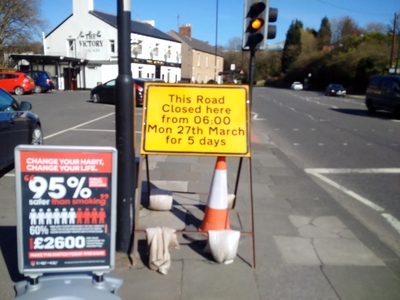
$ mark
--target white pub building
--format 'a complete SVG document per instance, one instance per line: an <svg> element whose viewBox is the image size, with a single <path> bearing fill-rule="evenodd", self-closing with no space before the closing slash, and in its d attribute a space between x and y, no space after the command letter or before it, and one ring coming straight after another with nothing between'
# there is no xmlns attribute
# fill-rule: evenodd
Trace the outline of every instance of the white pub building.
<svg viewBox="0 0 400 300"><path fill-rule="evenodd" d="M93 0L73 0L73 13L46 36L43 41L43 55L11 55L15 61L24 60L29 62L29 69L48 71L56 78L59 90L89 89L95 87L99 82L103 83L118 76L118 43L117 16L93 9ZM137 21L131 20L131 54L132 58L131 69L133 78L158 78L171 83L178 82L181 78L181 42L155 28L154 21Z"/></svg>

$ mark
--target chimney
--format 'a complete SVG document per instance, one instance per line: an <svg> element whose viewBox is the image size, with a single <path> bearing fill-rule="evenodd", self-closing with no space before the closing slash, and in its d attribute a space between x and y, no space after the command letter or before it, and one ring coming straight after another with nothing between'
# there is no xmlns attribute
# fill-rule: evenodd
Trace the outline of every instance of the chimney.
<svg viewBox="0 0 400 300"><path fill-rule="evenodd" d="M179 33L185 35L189 37L191 37L191 27L190 23L188 23L181 25L179 28Z"/></svg>
<svg viewBox="0 0 400 300"><path fill-rule="evenodd" d="M93 11L94 7L93 2L93 0L73 0L73 13L75 16L83 15L88 13L88 11Z"/></svg>

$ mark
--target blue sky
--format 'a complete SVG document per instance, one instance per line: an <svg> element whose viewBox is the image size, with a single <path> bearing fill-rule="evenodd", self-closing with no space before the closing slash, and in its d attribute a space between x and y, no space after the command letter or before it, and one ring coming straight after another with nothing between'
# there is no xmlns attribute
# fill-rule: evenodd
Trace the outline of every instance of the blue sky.
<svg viewBox="0 0 400 300"><path fill-rule="evenodd" d="M132 19L147 20L154 20L156 28L164 32L172 30L178 31L178 22L177 15L179 15L179 24L190 23L192 27L192 37L204 41L208 41L211 45L215 45L216 39L216 5L218 1L218 27L217 44L223 46L227 45L230 38L242 36L244 0L138 0L132 0ZM286 34L292 20L297 19L301 20L305 26L319 30L322 17L326 16L330 19L346 16L352 17L361 28L369 22L380 22L388 25L394 17L395 11L400 12L400 0L270 0L270 6L278 9L277 38L268 42L273 43L285 40ZM48 23L47 34L72 13L72 0L42 0L42 16ZM94 9L117 15L117 0L94 0Z"/></svg>

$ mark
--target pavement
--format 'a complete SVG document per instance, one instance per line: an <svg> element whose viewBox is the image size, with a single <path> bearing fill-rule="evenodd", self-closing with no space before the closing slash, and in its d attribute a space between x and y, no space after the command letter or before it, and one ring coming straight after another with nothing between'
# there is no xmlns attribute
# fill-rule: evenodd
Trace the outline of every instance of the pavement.
<svg viewBox="0 0 400 300"><path fill-rule="evenodd" d="M328 300L375 299L400 300L400 257L390 249L335 201L322 187L299 168L278 148L270 144L261 144L255 131L252 135L252 182L254 211L256 268L251 267L252 250L251 237L242 237L235 260L231 265L218 264L207 254L203 253L204 243L191 241L178 234L180 249L170 249L172 261L167 276L149 269L145 235L139 235L138 263L134 268L125 254L117 254L116 267L112 273L123 278L124 283L117 294L123 299L231 299ZM177 191L209 193L216 157L151 155L149 159L150 182L152 187ZM150 211L147 207L147 185L143 183L142 206L138 225L141 229L157 226L167 226L181 231L194 220L201 222L207 200L205 195L173 193L173 209L166 212ZM235 208L229 211L231 226L250 232L249 160L244 158ZM2 289L6 286L7 290L0 291L1 300L13 299L14 294L11 289L18 278L16 260L3 255L0 259ZM229 194L233 192L240 158L227 157ZM3 228L1 234L7 232L9 241L15 241L10 230ZM146 180L144 169L141 177ZM1 246L3 253L5 245L4 241Z"/></svg>
<svg viewBox="0 0 400 300"><path fill-rule="evenodd" d="M268 144L259 143L256 132L252 137L252 168L256 267L251 269L251 237L242 238L234 263L227 265L215 263L211 257L203 252L204 244L200 242L192 242L179 235L180 249L170 249L172 263L167 276L148 269L148 256L146 252L146 240L144 235L139 236L139 263L134 267L126 263L126 258L119 256L116 269L112 273L124 278L124 284L117 294L123 299L174 299L277 299L281 300L316 299L372 299L400 299L400 258L343 208L301 169L296 166L281 150ZM208 193L216 157L178 156L156 156L149 156L150 181L153 187L164 189ZM165 226L182 230L196 218L201 223L207 196L174 193L173 210L166 212L156 212L147 210L147 185L143 184L142 210L138 225L142 229L155 226ZM236 206L229 211L230 225L245 231L250 231L250 212L248 159L244 158ZM239 159L229 157L227 161L229 193L233 193Z"/></svg>

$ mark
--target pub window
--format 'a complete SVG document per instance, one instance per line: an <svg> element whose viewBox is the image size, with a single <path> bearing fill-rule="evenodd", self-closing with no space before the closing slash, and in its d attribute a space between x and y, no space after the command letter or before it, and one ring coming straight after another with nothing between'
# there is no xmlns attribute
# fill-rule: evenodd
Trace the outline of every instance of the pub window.
<svg viewBox="0 0 400 300"><path fill-rule="evenodd" d="M148 72L147 74L147 78L150 78L150 74Z"/></svg>
<svg viewBox="0 0 400 300"><path fill-rule="evenodd" d="M198 59L197 65L200 66L200 54L198 54L198 58L197 61Z"/></svg>
<svg viewBox="0 0 400 300"><path fill-rule="evenodd" d="M151 78L154 78L154 73L152 73L151 76Z"/></svg>
<svg viewBox="0 0 400 300"><path fill-rule="evenodd" d="M200 74L197 74L197 83L200 83Z"/></svg>
<svg viewBox="0 0 400 300"><path fill-rule="evenodd" d="M67 40L68 50L67 48L68 56L75 57L75 40L73 39L69 40Z"/></svg>
<svg viewBox="0 0 400 300"><path fill-rule="evenodd" d="M206 56L206 68L208 68L208 56Z"/></svg>
<svg viewBox="0 0 400 300"><path fill-rule="evenodd" d="M219 59L217 59L217 69L219 69Z"/></svg>
<svg viewBox="0 0 400 300"><path fill-rule="evenodd" d="M208 79L208 75L205 75L205 83L207 83Z"/></svg>
<svg viewBox="0 0 400 300"><path fill-rule="evenodd" d="M142 78L142 67L140 67L138 73L138 77L141 78Z"/></svg>
<svg viewBox="0 0 400 300"><path fill-rule="evenodd" d="M115 53L115 40L109 40L109 49L110 53Z"/></svg>
<svg viewBox="0 0 400 300"><path fill-rule="evenodd" d="M175 75L175 84L178 80L177 79L177 75Z"/></svg>
<svg viewBox="0 0 400 300"><path fill-rule="evenodd" d="M163 81L165 77L163 73L162 75L162 79Z"/></svg>

